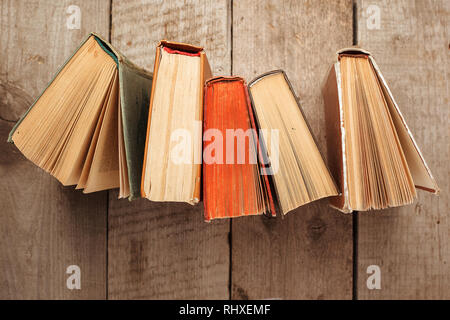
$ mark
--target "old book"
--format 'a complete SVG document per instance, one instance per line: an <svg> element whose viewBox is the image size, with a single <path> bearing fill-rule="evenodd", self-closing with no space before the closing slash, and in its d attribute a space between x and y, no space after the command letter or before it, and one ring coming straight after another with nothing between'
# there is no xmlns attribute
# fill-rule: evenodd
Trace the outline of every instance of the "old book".
<svg viewBox="0 0 450 320"><path fill-rule="evenodd" d="M161 41L156 50L154 70L154 78L151 95L141 187L142 196L153 201L165 201L186 202L192 204L198 203L200 199L203 98L204 81L211 76L211 71L205 54L202 48L186 44L166 41Z"/></svg>
<svg viewBox="0 0 450 320"><path fill-rule="evenodd" d="M81 44L72 56L66 61L46 88L12 130L9 136L9 142L13 142L22 153L34 163L57 178L64 185L74 185L86 193L120 187L119 198L128 197L132 199L140 196L140 185L145 138L148 102L152 79L151 74L140 69L129 61L108 43L95 34L90 34Z"/></svg>
<svg viewBox="0 0 450 320"><path fill-rule="evenodd" d="M388 86L372 56L366 51L355 47L338 51L338 61L332 66L325 84L323 92L326 108L329 165L343 193L339 196L332 198L331 205L344 212L361 211L406 205L412 203L416 196L416 187L432 192L437 193L439 189L396 103Z"/></svg>
<svg viewBox="0 0 450 320"><path fill-rule="evenodd" d="M284 214L312 201L322 198L337 195L338 191L334 181L329 172L318 149L314 138L303 114L298 100L286 74L279 69L259 76L249 84L248 89L257 125L260 130L259 139L263 157L263 162L266 167L269 178L276 195L279 211Z"/></svg>
<svg viewBox="0 0 450 320"><path fill-rule="evenodd" d="M203 190L204 212L206 220L263 214L275 214L274 206L267 176L264 172L264 167L260 167L258 159L258 139L246 85L243 79L239 77L217 77L208 80L205 86L204 121L203 178Z"/></svg>

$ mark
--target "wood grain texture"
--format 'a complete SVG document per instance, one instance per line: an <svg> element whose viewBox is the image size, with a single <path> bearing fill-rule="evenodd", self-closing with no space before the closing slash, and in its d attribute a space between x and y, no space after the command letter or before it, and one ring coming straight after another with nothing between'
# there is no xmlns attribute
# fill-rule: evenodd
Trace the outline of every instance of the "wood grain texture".
<svg viewBox="0 0 450 320"><path fill-rule="evenodd" d="M372 53L384 76L441 190L441 195L437 196L418 190L418 199L413 205L377 212L359 214L358 263L358 299L450 299L450 221L448 216L449 184L449 133L448 129L449 105L449 28L450 3L444 0L432 1L389 1L358 1L358 44ZM366 284L367 277L366 268L373 264L381 267L381 290L368 290ZM367 25L367 10L370 4L380 7L381 23L379 30L368 30Z"/></svg>
<svg viewBox="0 0 450 320"><path fill-rule="evenodd" d="M155 49L161 39L188 43L204 47L207 56L212 69L213 74L229 74L231 67L231 61L230 57L231 49L231 34L230 23L231 19L230 0L208 1L192 0L173 0L167 1L155 0L143 2L138 0L126 1L120 1L114 0L112 8L112 40L114 45L140 66L152 72L154 67Z"/></svg>
<svg viewBox="0 0 450 320"><path fill-rule="evenodd" d="M335 298L350 299L352 295L352 216L341 214L329 208L325 199L300 208L290 213L283 219L272 220L264 217L252 217L232 220L232 299L280 298L285 299L330 299ZM352 1L333 2L323 1L234 1L233 14L233 74L243 76L249 81L261 73L275 69L284 69L292 83L311 128L317 139L319 148L325 156L324 108L321 92L321 86L337 50L352 44Z"/></svg>
<svg viewBox="0 0 450 320"><path fill-rule="evenodd" d="M0 299L90 299L167 298L228 298L231 254L232 299L267 298L345 299L352 298L352 219L328 208L326 199L301 208L282 219L272 220L261 217L238 218L232 221L232 243L229 247L230 221L203 222L203 206L118 200L116 191L84 195L70 187L63 187L53 178L24 158L14 146L5 142L10 129L88 32L95 31L107 37L111 31L113 44L133 61L151 71L153 67L155 46L161 38L204 45L215 75L235 73L249 80L263 72L279 68L284 69L292 82L322 153L326 156L323 105L320 89L328 69L335 58L335 50L352 44L352 1L262 1L236 0L232 11L230 0L210 1L193 0L113 1L111 30L109 26L110 0L23 1L3 0L0 4L0 213ZM415 205L385 211L359 214L357 293L358 299L450 299L450 231L448 213L449 174L448 121L449 44L448 39L450 3L446 0L400 1L374 0L357 0L357 44L373 53L441 189L439 197L420 191ZM66 289L66 267L72 264L80 265L82 290ZM373 264L381 266L382 290L368 290L366 268ZM67 30L68 5L77 5L82 9L81 30ZM367 30L368 5L377 5L381 10L381 30ZM109 228L109 244L106 248L106 227ZM109 200L109 224L105 218ZM106 273L106 249L110 272Z"/></svg>
<svg viewBox="0 0 450 320"><path fill-rule="evenodd" d="M229 293L229 221L220 221L209 224L204 222L202 203L194 207L187 204L157 203L142 199L131 203L117 199L117 193L111 193L109 203L109 241L108 245L109 267L109 299L145 298L158 299L228 299ZM136 1L113 1L112 14L112 43L130 59L152 71L156 46L161 39L185 42L204 46L213 71L217 73L229 73L231 64L230 51L230 3L226 1L154 1L145 3Z"/></svg>
<svg viewBox="0 0 450 320"><path fill-rule="evenodd" d="M14 146L6 142L8 134L14 124L43 89L59 67L78 45L88 32L94 30L107 35L109 22L109 1L11 1L5 0L0 2L0 50L1 54L0 73L0 188L1 197L0 207L0 299L100 299L106 297L106 193L84 195L70 187L63 187L59 182L24 158ZM81 30L68 30L66 26L66 9L71 3L81 8L82 17ZM74 264L81 268L81 290L68 290L66 286L66 267Z"/></svg>

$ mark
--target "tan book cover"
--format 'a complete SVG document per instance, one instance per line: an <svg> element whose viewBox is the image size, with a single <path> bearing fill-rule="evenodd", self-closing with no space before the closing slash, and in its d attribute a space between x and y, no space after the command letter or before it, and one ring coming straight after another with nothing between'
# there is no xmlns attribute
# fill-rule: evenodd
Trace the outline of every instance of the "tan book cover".
<svg viewBox="0 0 450 320"><path fill-rule="evenodd" d="M337 52L338 58L331 68L323 88L323 95L326 108L326 121L329 168L337 181L341 191L341 195L331 198L331 205L347 214L355 210L362 211L370 209L379 209L411 203L415 196L415 191L411 190L411 197L397 200L389 194L396 192L390 188L383 189L382 178L387 182L395 182L396 178L380 169L384 166L374 169L376 178L371 179L381 188L379 201L374 201L368 196L365 200L367 205L358 208L351 204L351 193L361 190L351 191L356 182L351 179L355 174L355 164L366 163L366 167L371 167L386 155L393 157L391 161L385 160L388 165L396 159L389 153L383 154L382 145L393 145L393 150L397 149L400 161L404 169L406 179L411 178L413 182L412 186L434 193L438 193L439 189L425 160L379 68L371 54L365 50L356 47L343 49ZM350 136L365 136L367 143L350 145ZM382 127L387 131L391 132L392 141L384 141L381 134L376 131ZM372 162L368 162L359 150L370 149L373 156ZM352 108L358 113L367 115L359 118L350 117L349 103L353 104ZM346 64L360 65L362 69L345 68L345 73L342 68L343 58ZM356 172L356 175L368 178L363 172ZM369 86L370 79L375 85ZM376 188L367 183L368 188ZM354 96L354 101L347 99ZM380 118L385 111L385 118ZM353 146L359 146L356 150ZM366 170L370 172L371 168Z"/></svg>
<svg viewBox="0 0 450 320"><path fill-rule="evenodd" d="M164 168L170 167L167 160L168 154L164 155L166 158L162 160L158 159L157 151L152 154L153 143L159 143L159 141L151 141L153 136L151 132L155 132L155 139L159 140L160 136L167 138L171 134L170 130L161 131L155 126L160 124L152 123L152 118L155 114L154 106L155 102L155 95L159 94L158 86L162 86L168 74L161 74L160 67L163 54L172 55L178 55L187 59L192 58L194 59L199 58L199 68L198 77L190 80L194 81L197 88L195 95L197 96L194 108L194 114L187 115L187 119L181 119L181 121L197 121L201 122L203 119L203 109L204 87L205 81L212 76L211 69L205 53L202 47L172 41L162 40L156 48L156 52L154 68L154 75L150 100L148 120L141 186L141 196L156 201L183 201L194 205L200 201L201 187L201 162L192 164L194 171L192 181L188 182L192 185L192 193L188 198L184 197L175 197L168 194L154 196L148 193L146 189L151 190L154 177L147 171L147 167L153 164L160 165ZM177 95L178 91L174 92L175 80L170 80L172 86L169 92L163 90L160 94L168 94L172 102L160 107L163 109L174 107L176 111L181 112L180 105L173 105L173 97ZM172 175L176 179L184 179L183 174L164 171L162 175ZM201 134L197 137L193 139L200 139L193 142L199 147L201 152L202 139ZM156 188L167 189L171 187L166 185L157 185ZM162 180L165 184L165 178L156 179L159 184ZM180 114L173 114L173 117L180 117ZM192 92L184 93L191 97ZM165 150L164 154L171 151ZM187 82L183 86L188 87Z"/></svg>
<svg viewBox="0 0 450 320"><path fill-rule="evenodd" d="M75 51L60 68L46 88L11 130L8 141L14 143L33 162L56 177L64 185L75 185L85 193L120 187L120 197L127 197L131 200L140 196L140 186L150 90L152 82L152 74L136 66L110 44L95 33L90 33ZM33 150L46 147L44 152ZM85 110L83 105L89 105L91 109ZM70 159L77 157L75 163ZM44 140L48 142L41 146ZM82 144L76 143L82 139Z"/></svg>

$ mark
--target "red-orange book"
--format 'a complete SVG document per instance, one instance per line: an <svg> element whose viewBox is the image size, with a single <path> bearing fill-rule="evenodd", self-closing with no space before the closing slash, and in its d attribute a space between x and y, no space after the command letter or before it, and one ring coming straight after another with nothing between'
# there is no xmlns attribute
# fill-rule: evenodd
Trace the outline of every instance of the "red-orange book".
<svg viewBox="0 0 450 320"><path fill-rule="evenodd" d="M274 205L267 177L264 173L264 166L260 165L259 159L258 138L251 106L246 85L243 79L239 77L215 77L206 82L205 87L204 112L203 173L203 195L206 220L252 215L267 214L275 215Z"/></svg>

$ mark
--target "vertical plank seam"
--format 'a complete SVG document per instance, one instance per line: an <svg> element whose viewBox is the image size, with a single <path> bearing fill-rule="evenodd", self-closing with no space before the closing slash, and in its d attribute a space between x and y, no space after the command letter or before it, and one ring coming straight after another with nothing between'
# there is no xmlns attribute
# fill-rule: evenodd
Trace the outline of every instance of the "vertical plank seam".
<svg viewBox="0 0 450 320"><path fill-rule="evenodd" d="M232 300L232 259L232 222L230 218L229 225L229 266L229 300Z"/></svg>
<svg viewBox="0 0 450 320"><path fill-rule="evenodd" d="M358 30L358 25L357 16L358 14L357 9L357 0L353 0L352 11L353 9L352 22L353 31L352 34L352 43L353 45L357 45L358 43L358 38L357 34Z"/></svg>
<svg viewBox="0 0 450 320"><path fill-rule="evenodd" d="M358 300L358 219L358 215L359 213L355 211L352 217L352 238L353 242L352 267L353 265L352 272L352 300ZM358 20L357 1L353 0L352 11L352 44L357 46L358 42L358 38L357 34L358 30Z"/></svg>
<svg viewBox="0 0 450 320"><path fill-rule="evenodd" d="M109 0L109 29L108 40L111 44L112 36L112 12L113 0Z"/></svg>
<svg viewBox="0 0 450 320"><path fill-rule="evenodd" d="M105 285L105 300L109 300L109 190L107 190L106 193L106 250L105 257L106 255L105 272L106 272L105 277L106 278ZM109 0L109 21L108 40L111 44L112 36L112 12L113 0Z"/></svg>
<svg viewBox="0 0 450 320"><path fill-rule="evenodd" d="M233 15L233 7L234 5L233 0L230 0L231 4L230 13L231 18L230 21L230 48L231 46L230 53L230 70L232 76L233 74L233 44L234 46L233 39L233 20L234 22Z"/></svg>
<svg viewBox="0 0 450 320"><path fill-rule="evenodd" d="M106 277L105 286L105 300L109 300L109 285L108 287L109 281L109 191L106 191L106 234L105 259L105 279Z"/></svg>
<svg viewBox="0 0 450 320"><path fill-rule="evenodd" d="M232 219L230 219L229 224L229 300L232 300L233 271L232 256L233 255L232 250L232 245L233 241L232 236ZM233 75L233 20L234 22L233 15L233 0L230 0L230 74Z"/></svg>
<svg viewBox="0 0 450 320"><path fill-rule="evenodd" d="M352 219L352 225L353 247L353 275L352 280L353 278L352 295L352 300L358 300L358 217L359 213L354 211Z"/></svg>

